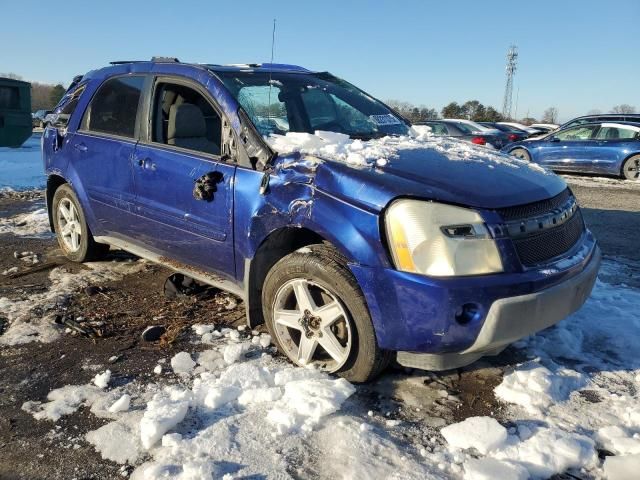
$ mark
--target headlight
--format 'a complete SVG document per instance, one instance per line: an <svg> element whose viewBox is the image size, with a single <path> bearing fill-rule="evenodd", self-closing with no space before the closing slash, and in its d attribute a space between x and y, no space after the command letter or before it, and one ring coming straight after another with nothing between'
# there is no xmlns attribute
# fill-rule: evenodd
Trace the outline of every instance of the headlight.
<svg viewBox="0 0 640 480"><path fill-rule="evenodd" d="M472 210L443 204L414 200L397 200L391 204L385 216L386 231L391 252L396 268L403 271L435 276L478 275L503 271L501 259L496 245L479 214Z"/></svg>

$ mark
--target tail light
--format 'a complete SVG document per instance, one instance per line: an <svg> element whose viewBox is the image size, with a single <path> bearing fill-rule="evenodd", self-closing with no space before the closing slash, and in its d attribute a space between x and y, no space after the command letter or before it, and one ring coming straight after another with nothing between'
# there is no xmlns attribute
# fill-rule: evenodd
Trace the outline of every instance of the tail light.
<svg viewBox="0 0 640 480"><path fill-rule="evenodd" d="M513 142L517 140L518 138L518 136L517 135L512 133L513 134L509 134L508 139Z"/></svg>
<svg viewBox="0 0 640 480"><path fill-rule="evenodd" d="M482 145L486 145L486 139L483 137L474 137L470 140L473 144Z"/></svg>

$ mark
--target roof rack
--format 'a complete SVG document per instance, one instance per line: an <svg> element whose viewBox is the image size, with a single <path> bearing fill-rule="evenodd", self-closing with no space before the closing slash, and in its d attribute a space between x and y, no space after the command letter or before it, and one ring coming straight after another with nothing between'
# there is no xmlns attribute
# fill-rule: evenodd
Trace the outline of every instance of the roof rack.
<svg viewBox="0 0 640 480"><path fill-rule="evenodd" d="M180 61L175 57L155 56L151 59L152 62L167 63L180 63Z"/></svg>
<svg viewBox="0 0 640 480"><path fill-rule="evenodd" d="M140 63L143 61L137 60L132 60L130 61L112 61L108 63L111 65L118 65L130 63Z"/></svg>

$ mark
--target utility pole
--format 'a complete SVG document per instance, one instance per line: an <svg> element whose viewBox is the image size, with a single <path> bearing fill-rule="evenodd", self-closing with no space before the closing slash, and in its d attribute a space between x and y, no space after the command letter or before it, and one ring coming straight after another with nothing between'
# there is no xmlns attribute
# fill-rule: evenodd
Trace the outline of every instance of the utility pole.
<svg viewBox="0 0 640 480"><path fill-rule="evenodd" d="M507 53L506 76L507 76L503 101L502 114L505 118L509 119L511 118L512 106L513 80L516 71L518 54L517 46L511 45Z"/></svg>

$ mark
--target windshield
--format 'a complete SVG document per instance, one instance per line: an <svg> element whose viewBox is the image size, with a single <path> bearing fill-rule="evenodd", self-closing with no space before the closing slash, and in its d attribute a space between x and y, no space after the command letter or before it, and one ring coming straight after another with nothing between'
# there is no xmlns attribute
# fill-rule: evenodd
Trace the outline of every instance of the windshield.
<svg viewBox="0 0 640 480"><path fill-rule="evenodd" d="M313 133L318 130L342 133L355 138L367 139L391 135L403 135L408 133L409 127L387 107L352 85L327 73L308 74L273 72L237 72L215 72L247 113L262 136L274 134L284 135L288 132L300 132Z"/></svg>

